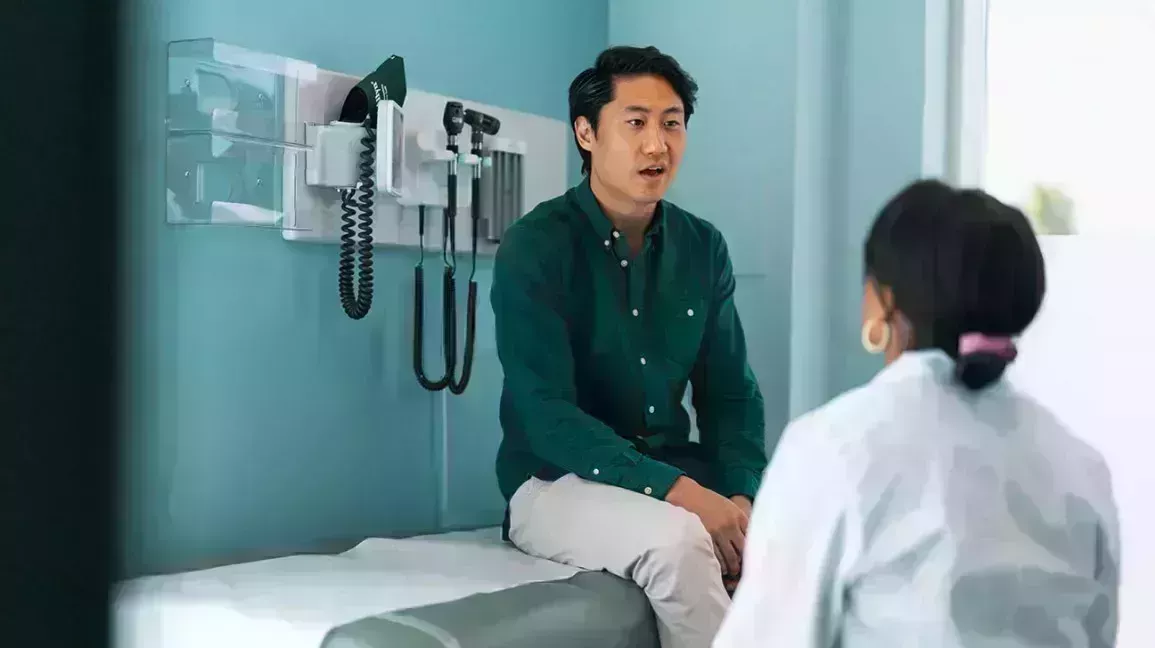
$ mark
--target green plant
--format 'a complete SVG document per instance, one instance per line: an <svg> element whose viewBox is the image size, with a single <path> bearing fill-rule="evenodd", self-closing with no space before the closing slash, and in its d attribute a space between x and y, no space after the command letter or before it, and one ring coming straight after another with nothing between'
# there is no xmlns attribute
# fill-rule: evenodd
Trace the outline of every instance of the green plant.
<svg viewBox="0 0 1155 648"><path fill-rule="evenodd" d="M1058 187L1040 184L1035 184L1032 189L1031 195L1024 211L1030 220L1037 234L1042 235L1071 235L1077 233L1074 201Z"/></svg>

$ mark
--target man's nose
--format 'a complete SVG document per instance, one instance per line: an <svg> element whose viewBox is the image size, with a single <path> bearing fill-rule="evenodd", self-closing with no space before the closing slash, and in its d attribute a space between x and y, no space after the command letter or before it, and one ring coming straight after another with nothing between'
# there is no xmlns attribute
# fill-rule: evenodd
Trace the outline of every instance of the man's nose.
<svg viewBox="0 0 1155 648"><path fill-rule="evenodd" d="M654 128L647 128L643 135L642 152L647 155L651 155L664 153L667 149L667 142L664 134L660 129Z"/></svg>

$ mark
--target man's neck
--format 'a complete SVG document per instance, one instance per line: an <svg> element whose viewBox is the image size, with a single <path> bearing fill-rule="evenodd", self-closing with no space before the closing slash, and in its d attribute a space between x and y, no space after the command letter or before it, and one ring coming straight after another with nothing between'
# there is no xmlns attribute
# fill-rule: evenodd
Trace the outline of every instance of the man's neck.
<svg viewBox="0 0 1155 648"><path fill-rule="evenodd" d="M656 208L654 203L638 203L609 188L601 182L596 174L591 173L590 178L591 190L603 211L614 227L625 235L632 251L639 250L646 231L653 219Z"/></svg>

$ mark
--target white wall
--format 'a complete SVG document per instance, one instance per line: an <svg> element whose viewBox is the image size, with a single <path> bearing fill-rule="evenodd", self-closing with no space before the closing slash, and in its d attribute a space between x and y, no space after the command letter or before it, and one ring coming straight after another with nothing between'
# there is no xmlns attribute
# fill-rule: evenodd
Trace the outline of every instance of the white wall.
<svg viewBox="0 0 1155 648"><path fill-rule="evenodd" d="M1148 611L1155 596L1155 437L1155 291L1155 236L1077 236L1042 238L1048 276L1048 292L1041 314L1022 339L1020 359L1012 366L1009 378L1047 404L1079 435L1103 453L1111 469L1122 529L1122 576L1120 648L1149 648L1155 645L1155 616Z"/></svg>

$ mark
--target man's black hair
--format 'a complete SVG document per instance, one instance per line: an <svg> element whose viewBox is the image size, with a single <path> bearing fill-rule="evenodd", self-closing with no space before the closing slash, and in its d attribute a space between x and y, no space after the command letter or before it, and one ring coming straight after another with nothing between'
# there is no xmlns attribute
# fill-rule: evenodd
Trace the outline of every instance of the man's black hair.
<svg viewBox="0 0 1155 648"><path fill-rule="evenodd" d="M653 47L614 46L600 53L593 66L584 70L575 77L568 90L571 129L579 117L587 118L596 135L600 110L607 104L613 101L614 80L618 78L651 75L661 77L669 83L683 102L685 124L693 114L698 85L681 67L675 59ZM582 174L589 174L592 156L578 144L578 149L583 161Z"/></svg>
<svg viewBox="0 0 1155 648"><path fill-rule="evenodd" d="M1009 360L997 354L975 353L959 358L959 337L968 333L1013 337L1022 333L1037 315L1043 300L1046 282L1043 256L1036 236L1023 212L977 189L958 190L936 180L921 180L906 187L881 210L865 242L864 258L866 279L893 291L893 303L883 305L904 315L912 329L907 349L939 348L956 360L956 378L970 390L979 390L1000 379Z"/></svg>

